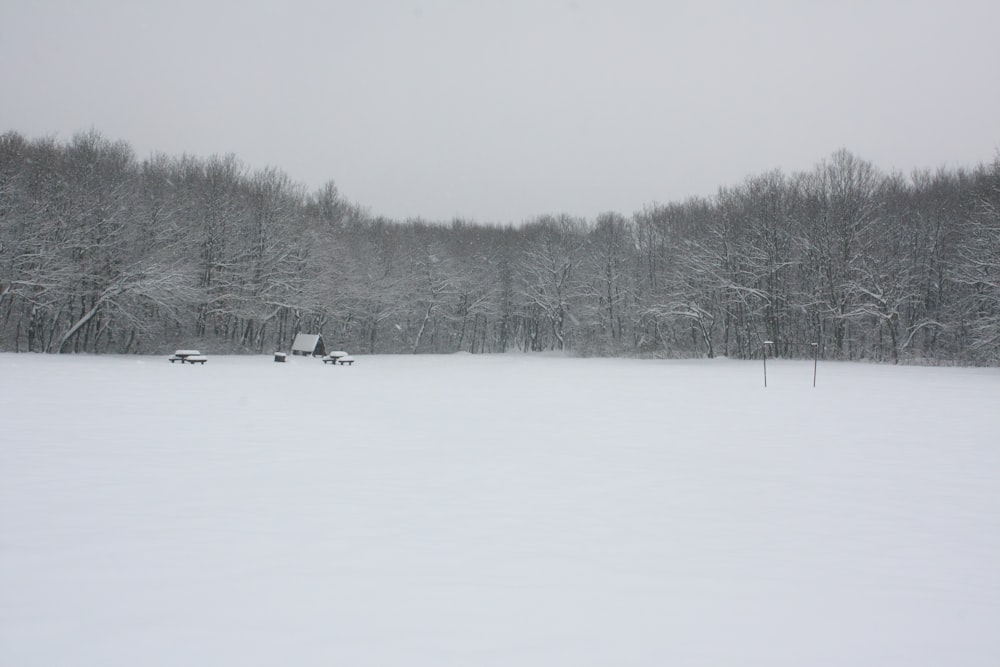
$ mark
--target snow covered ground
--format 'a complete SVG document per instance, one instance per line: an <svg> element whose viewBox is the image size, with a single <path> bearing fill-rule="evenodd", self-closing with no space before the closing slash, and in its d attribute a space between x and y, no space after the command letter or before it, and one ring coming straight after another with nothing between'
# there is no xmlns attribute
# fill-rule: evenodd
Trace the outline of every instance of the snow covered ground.
<svg viewBox="0 0 1000 667"><path fill-rule="evenodd" d="M268 357L211 357L206 366L173 365L163 358L4 355L0 357L0 664L11 667L64 665L527 666L996 666L1000 660L1000 371L821 363L815 390L811 362L770 361L764 390L760 362L601 360L522 356L361 356L353 367L332 367L308 358L277 365Z"/></svg>

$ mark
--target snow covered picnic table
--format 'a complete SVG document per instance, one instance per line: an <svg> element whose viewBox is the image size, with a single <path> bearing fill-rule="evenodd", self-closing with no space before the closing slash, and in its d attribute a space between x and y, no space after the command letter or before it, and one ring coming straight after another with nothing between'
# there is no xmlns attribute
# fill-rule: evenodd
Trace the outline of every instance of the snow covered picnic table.
<svg viewBox="0 0 1000 667"><path fill-rule="evenodd" d="M182 363L203 364L207 362L207 357L203 355L197 350L178 350L167 359L172 363L179 361Z"/></svg>
<svg viewBox="0 0 1000 667"><path fill-rule="evenodd" d="M353 364L354 360L349 354L343 351L334 351L321 358L324 364L328 363L345 365L349 365Z"/></svg>

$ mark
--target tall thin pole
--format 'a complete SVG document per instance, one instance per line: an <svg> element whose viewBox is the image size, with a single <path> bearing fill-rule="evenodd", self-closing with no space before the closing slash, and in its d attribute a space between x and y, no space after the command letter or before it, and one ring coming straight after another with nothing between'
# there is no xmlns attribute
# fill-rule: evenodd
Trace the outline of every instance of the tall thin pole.
<svg viewBox="0 0 1000 667"><path fill-rule="evenodd" d="M813 383L813 387L816 387L817 368L818 362L818 343L815 342L810 344L814 350L814 364Z"/></svg>
<svg viewBox="0 0 1000 667"><path fill-rule="evenodd" d="M767 350L767 346L774 344L772 341L764 341L762 347L763 355L762 353L763 363L764 385L765 389L767 386L767 375L766 368Z"/></svg>

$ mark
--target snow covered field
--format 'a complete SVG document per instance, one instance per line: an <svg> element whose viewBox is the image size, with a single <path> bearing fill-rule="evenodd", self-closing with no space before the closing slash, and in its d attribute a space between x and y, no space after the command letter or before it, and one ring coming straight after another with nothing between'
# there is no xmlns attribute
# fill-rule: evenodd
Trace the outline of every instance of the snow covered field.
<svg viewBox="0 0 1000 667"><path fill-rule="evenodd" d="M762 387L761 362L594 360L518 356L361 356L353 367L331 367L309 358L276 365L269 357L212 357L206 366L173 365L161 357L67 357L5 354L0 357L0 664L12 667L65 665L524 666L996 666L1000 660L1000 371L820 363L817 388L812 388L812 362L768 362L768 389Z"/></svg>

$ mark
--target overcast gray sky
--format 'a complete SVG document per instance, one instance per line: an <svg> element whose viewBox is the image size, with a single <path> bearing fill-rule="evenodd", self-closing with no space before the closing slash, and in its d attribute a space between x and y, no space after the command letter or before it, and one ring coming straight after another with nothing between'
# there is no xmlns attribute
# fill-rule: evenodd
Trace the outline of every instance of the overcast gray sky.
<svg viewBox="0 0 1000 667"><path fill-rule="evenodd" d="M804 171L843 146L885 170L969 166L992 160L1000 143L1000 2L993 0L692 1L594 0L428 0L276 1L5 0L0 7L0 129L65 140L88 128L131 143L140 159L156 152L200 155L234 153L252 168L277 167L311 190L332 179L345 197L382 216L444 220L459 216L483 222L517 222L549 212L591 217L611 209L628 215L648 204L705 195L767 170Z"/></svg>

